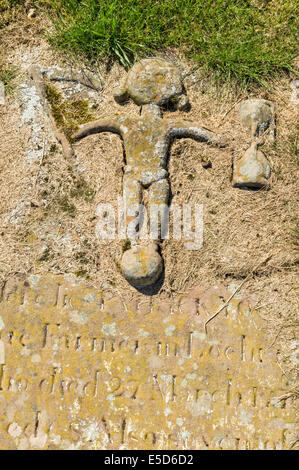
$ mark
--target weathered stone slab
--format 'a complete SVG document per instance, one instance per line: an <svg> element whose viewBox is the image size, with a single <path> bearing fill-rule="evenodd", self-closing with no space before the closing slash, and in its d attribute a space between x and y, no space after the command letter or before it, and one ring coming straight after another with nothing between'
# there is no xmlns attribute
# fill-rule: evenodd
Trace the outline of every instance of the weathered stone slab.
<svg viewBox="0 0 299 470"><path fill-rule="evenodd" d="M163 273L163 261L158 253L158 246L142 246L141 236L136 231L134 221L141 205L144 201L144 189L148 190L147 208L152 212L150 224L159 224L158 209L166 214L169 200L168 162L169 150L174 140L178 138L189 138L215 146L222 147L226 145L226 139L192 121L164 118L160 106L164 105L174 98L177 100L177 108L182 110L188 108L188 101L186 96L182 94L184 90L181 75L177 67L161 59L144 59L134 65L128 74L125 84L113 95L117 102L121 103L131 97L135 103L143 107L136 117L126 114L110 115L84 125L72 136L74 141L78 141L94 133L109 132L118 134L122 139L126 164L124 169L123 184L123 196L126 209L125 219L128 238L133 246L123 255L121 263L121 271L124 277L135 287L146 287L155 283ZM152 241L160 238L161 232L150 237Z"/></svg>
<svg viewBox="0 0 299 470"><path fill-rule="evenodd" d="M209 289L194 289L189 295L178 297L173 303L159 302L146 298L130 302L95 290L69 276L49 276L41 277L32 275L25 281L9 282L4 286L0 308L0 449L273 449L289 448L294 443L295 419L290 399L286 399L286 386L283 375L276 361L276 351L271 347L265 334L263 322L247 301L235 298L209 325L206 333L203 324L232 294L219 285Z"/></svg>

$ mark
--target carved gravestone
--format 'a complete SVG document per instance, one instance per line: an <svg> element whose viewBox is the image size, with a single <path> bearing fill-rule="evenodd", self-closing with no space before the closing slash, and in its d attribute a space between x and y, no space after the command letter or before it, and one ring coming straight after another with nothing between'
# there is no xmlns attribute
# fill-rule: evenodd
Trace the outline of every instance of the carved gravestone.
<svg viewBox="0 0 299 470"><path fill-rule="evenodd" d="M199 123L178 118L172 119L162 114L165 107L186 111L190 107L183 82L183 78L177 66L159 58L150 58L136 63L129 71L123 84L114 92L116 103L123 104L131 98L136 105L141 107L135 115L124 113L109 114L89 123L82 125L72 136L72 144L94 133L111 132L119 135L122 141L125 161L123 178L124 232L131 246L123 254L118 267L123 275L130 284L137 288L157 287L163 278L163 260L159 251L163 236L162 220L165 228L168 219L170 184L167 167L170 147L176 138L189 138L222 148L226 146L227 138L203 127ZM266 157L258 148L264 143L258 138L267 132L275 139L275 103L261 99L248 99L241 103L239 110L239 117L243 127L251 133L252 143L241 159L233 163L232 185L236 188L262 188L267 186L271 173L271 166ZM30 71L31 85L22 89L23 101L28 104L28 99L33 93L41 98L38 112L42 111L48 116L50 123L67 159L72 162L75 158L75 150L64 134L56 126L51 107L47 101L44 80L67 83L68 87L66 95L73 94L83 85L89 89L88 96L102 88L101 84L96 82L95 77L80 73L70 74L56 67L43 72L37 67L32 67ZM32 161L42 157L44 152L42 131L43 126L39 125L31 141L32 146L27 157ZM33 117L25 111L22 125L29 124L32 128ZM150 225L150 240L143 235L144 225ZM149 212L149 222L143 216L142 203ZM152 227L157 227L156 231L152 231ZM30 109L32 105L29 98Z"/></svg>
<svg viewBox="0 0 299 470"><path fill-rule="evenodd" d="M5 105L5 86L3 82L1 80L0 82L0 105Z"/></svg>
<svg viewBox="0 0 299 470"><path fill-rule="evenodd" d="M219 285L208 289L195 288L187 295L179 297L172 302L151 300L140 297L140 301L130 302L96 290L70 276L32 276L25 281L7 282L3 289L0 309L0 449L288 449L295 443L295 417L283 374L277 363L275 348L265 333L265 325L248 301L235 298L204 329L205 321L225 304L231 293Z"/></svg>
<svg viewBox="0 0 299 470"><path fill-rule="evenodd" d="M120 266L123 276L135 287L152 286L159 280L163 271L163 260L159 253L156 237L153 237L150 243L144 242L140 236L141 230L136 231L134 221L142 203L145 190L148 190L148 208L151 214L151 223L158 223L158 208L162 214L160 218L164 219L168 209L170 187L167 168L167 164L169 148L175 139L185 137L209 144L221 147L225 146L225 140L222 136L202 127L198 123L181 119L164 118L161 107L171 103L177 109L182 110L187 108L189 103L184 91L182 76L176 66L162 59L144 59L136 63L129 72L124 84L118 89L114 95L115 100L120 104L131 98L142 110L134 117L125 113L106 116L100 119L84 125L73 136L74 141L78 141L92 134L103 132L110 132L118 134L122 139L125 157L125 164L123 182L123 197L125 208L125 219L127 230L127 236L133 246L123 255ZM161 239L161 233L157 233L157 239Z"/></svg>

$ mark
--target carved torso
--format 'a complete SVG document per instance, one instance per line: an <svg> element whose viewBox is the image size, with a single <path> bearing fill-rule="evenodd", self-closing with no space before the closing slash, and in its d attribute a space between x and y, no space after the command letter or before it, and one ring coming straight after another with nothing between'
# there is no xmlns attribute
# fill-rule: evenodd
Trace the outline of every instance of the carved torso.
<svg viewBox="0 0 299 470"><path fill-rule="evenodd" d="M144 184L149 184L162 178L167 176L166 168L167 164L167 152L169 144L167 137L167 129L166 122L162 119L158 117L151 117L147 116L141 116L137 119L126 117L119 118L121 122L120 129L124 146L126 162L126 167L125 172L129 173Z"/></svg>

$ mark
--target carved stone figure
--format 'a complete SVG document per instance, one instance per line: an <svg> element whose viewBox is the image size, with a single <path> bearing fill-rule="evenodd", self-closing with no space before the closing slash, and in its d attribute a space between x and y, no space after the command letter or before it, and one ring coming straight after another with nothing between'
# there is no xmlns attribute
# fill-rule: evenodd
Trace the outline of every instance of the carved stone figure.
<svg viewBox="0 0 299 470"><path fill-rule="evenodd" d="M207 129L201 127L198 123L184 120L163 118L161 107L174 99L176 107L180 109L187 107L188 100L184 93L181 75L176 67L161 59L145 59L136 64L128 74L125 84L116 92L115 99L119 103L131 97L135 103L141 107L141 112L135 117L124 114L109 116L85 125L73 136L75 142L91 134L102 132L110 132L118 134L122 138L125 154L126 164L124 173L123 184L124 199L126 210L126 227L135 219L138 206L142 201L143 190L148 189L148 210L153 205L167 205L169 197L169 184L167 168L167 161L169 149L174 139L185 137L221 147L225 145L224 138ZM158 245L151 243L141 248L137 233L128 229L128 237L131 241L132 246L122 257L121 268L124 277L134 286L147 286L155 283L159 278L163 270L163 261L158 252Z"/></svg>

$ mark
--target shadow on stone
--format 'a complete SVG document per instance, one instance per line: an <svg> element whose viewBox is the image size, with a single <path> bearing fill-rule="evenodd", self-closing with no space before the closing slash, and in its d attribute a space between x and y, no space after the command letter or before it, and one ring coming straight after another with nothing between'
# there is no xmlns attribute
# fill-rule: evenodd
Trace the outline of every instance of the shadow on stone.
<svg viewBox="0 0 299 470"><path fill-rule="evenodd" d="M144 287L139 287L133 286L136 290L144 295L148 296L152 296L158 294L163 285L165 277L165 273L163 268L163 271L158 281L154 284L150 286Z"/></svg>

